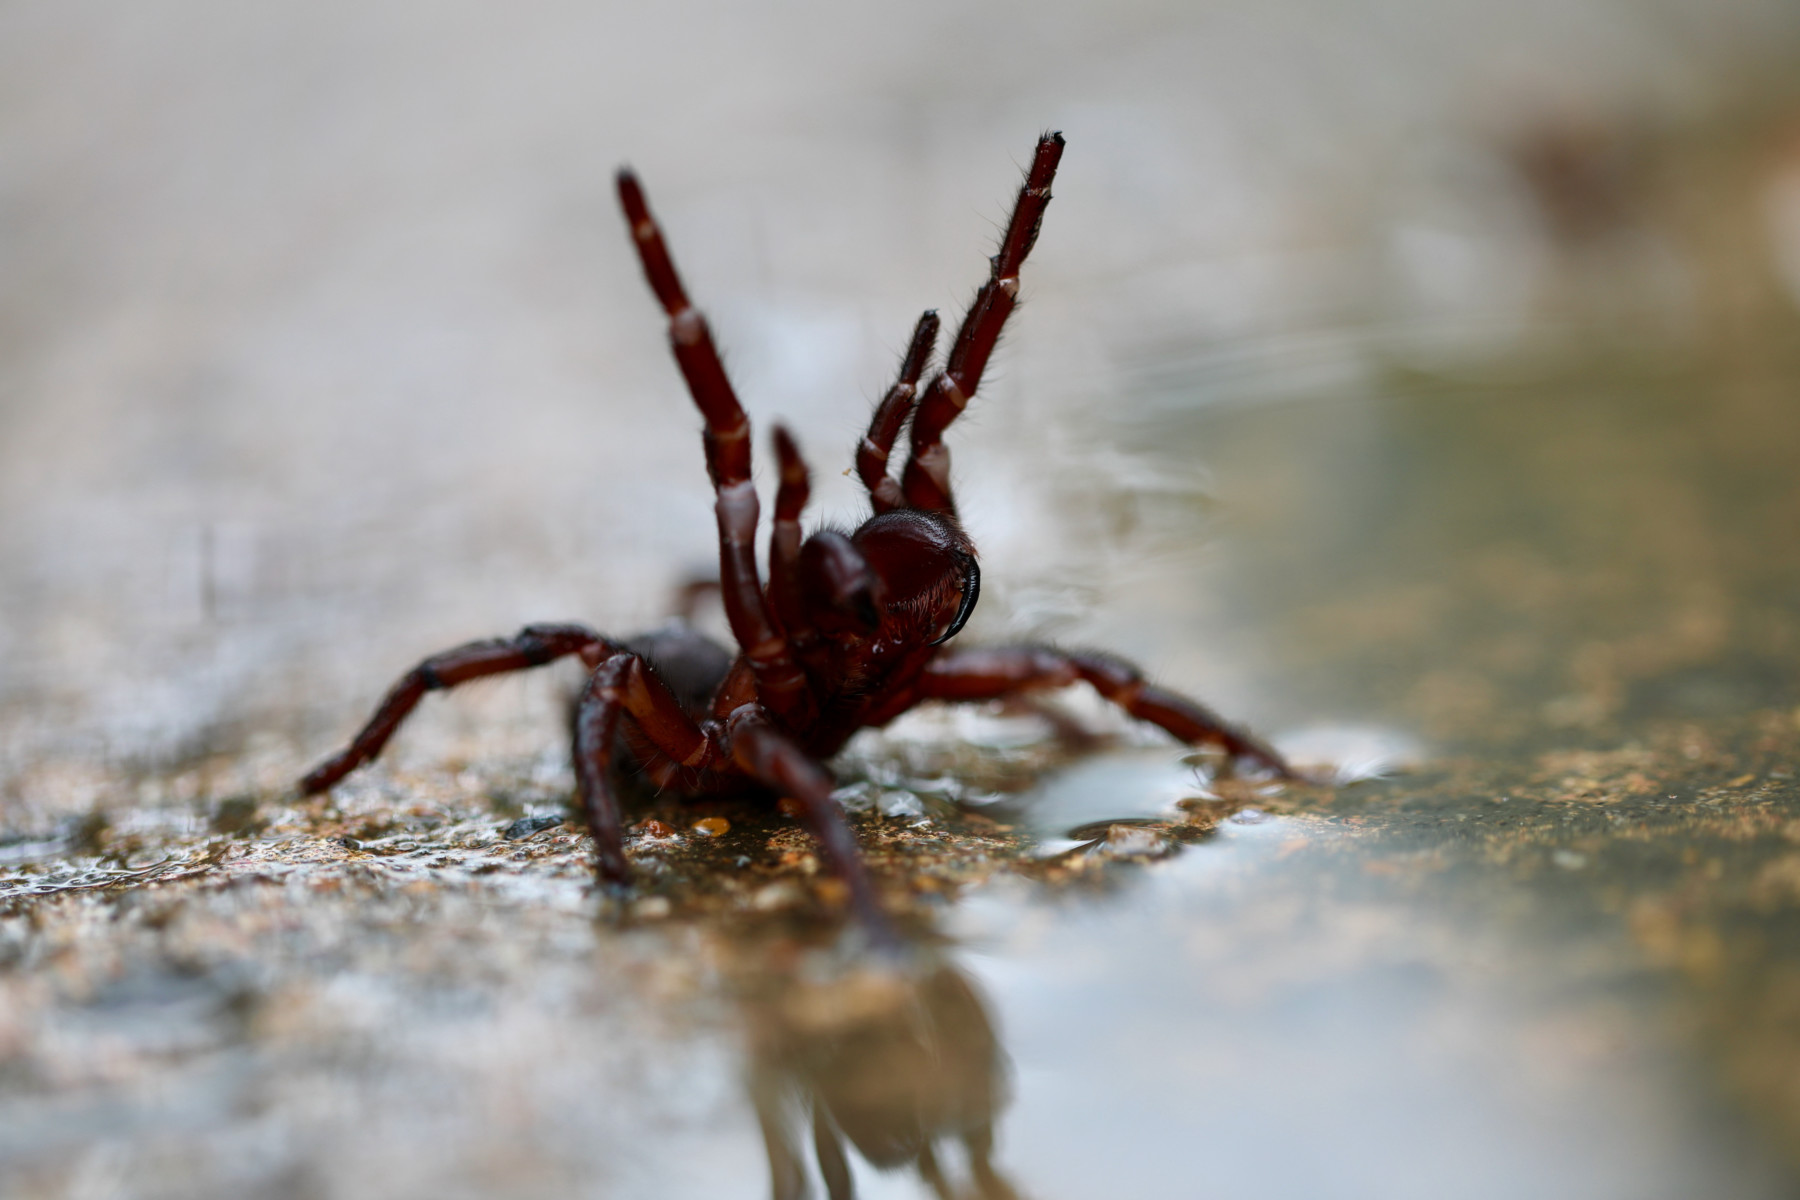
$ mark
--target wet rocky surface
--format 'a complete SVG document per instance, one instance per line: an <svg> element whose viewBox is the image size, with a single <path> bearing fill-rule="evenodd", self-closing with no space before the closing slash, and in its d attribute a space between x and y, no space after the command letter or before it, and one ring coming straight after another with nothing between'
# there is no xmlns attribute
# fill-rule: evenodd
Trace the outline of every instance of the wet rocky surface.
<svg viewBox="0 0 1800 1200"><path fill-rule="evenodd" d="M1749 0L1682 28L1687 91L1666 87L1649 26L1582 6L1616 59L1617 97L1566 106L1418 75L1480 76L1492 41L1437 5L1361 44L1370 62L1334 83L1345 31L1308 41L1152 4L1136 41L1067 10L998 57L949 9L820 56L808 14L710 27L649 10L632 38L575 5L553 20L228 14L197 0L109 41L44 5L2 9L0 131L30 169L0 173L0 217L30 231L0 252L0 1046L0 1192L10 1197L839 1196L1074 1197L1784 1197L1800 1190L1800 178L1792 63ZM643 167L759 424L780 413L809 439L823 515L859 505L822 446L853 441L860 394L892 369L886 334L979 276L969 213L1013 186L994 150L1066 116L1071 145L1018 323L956 442L959 483L986 575L970 639L1052 638L1115 649L1268 735L1317 773L1311 785L1239 777L1072 692L1039 709L926 709L856 741L832 768L902 950L872 948L803 828L777 805L644 799L630 812L631 893L597 891L565 754L568 665L431 700L378 763L315 800L293 790L406 664L427 652L544 618L643 629L712 542L700 453L656 324L605 197L618 158ZM1546 6L1521 45L1562 79L1592 76L1566 6ZM530 77L544 89L477 88L481 120L451 123L472 81ZM699 63L707 77L680 105L643 105ZM1013 97L969 102L968 79Z"/></svg>
<svg viewBox="0 0 1800 1200"><path fill-rule="evenodd" d="M1225 1194L1432 1194L1456 1180L1471 1195L1781 1196L1793 1178L1779 1151L1797 1130L1794 935L1800 921L1800 714L1784 708L1727 720L1653 723L1623 746L1544 752L1522 762L1453 754L1377 777L1306 787L1213 776L1217 764L1141 737L1073 750L1018 716L926 714L839 763L860 843L909 948L899 959L872 954L798 822L765 805L655 806L639 813L628 848L642 882L624 903L595 892L585 835L561 816L567 771L553 758L401 773L378 769L323 800L300 801L283 782L295 764L271 753L262 783L229 760L138 783L139 803L10 831L0 872L0 1158L11 1195L758 1194L770 1177L811 1175L819 1113L871 1195L938 1178L990 1197L1183 1188L1198 1158ZM1271 1146L1305 1150L1270 1165Z"/></svg>

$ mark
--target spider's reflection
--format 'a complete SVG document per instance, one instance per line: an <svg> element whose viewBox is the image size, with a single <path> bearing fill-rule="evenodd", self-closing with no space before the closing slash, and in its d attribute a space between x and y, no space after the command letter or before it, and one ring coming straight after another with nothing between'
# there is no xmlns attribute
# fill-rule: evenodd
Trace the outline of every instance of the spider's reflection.
<svg viewBox="0 0 1800 1200"><path fill-rule="evenodd" d="M850 1154L881 1170L912 1169L940 1200L1017 1200L1018 1194L992 1164L993 1125L1006 1099L1006 1061L984 1003L967 975L940 957L903 967L852 967L837 973L802 967L749 990L744 997L750 1044L750 1085L768 1151L774 1200L796 1200L810 1193L807 1141L828 1200L845 1200L854 1195Z"/></svg>

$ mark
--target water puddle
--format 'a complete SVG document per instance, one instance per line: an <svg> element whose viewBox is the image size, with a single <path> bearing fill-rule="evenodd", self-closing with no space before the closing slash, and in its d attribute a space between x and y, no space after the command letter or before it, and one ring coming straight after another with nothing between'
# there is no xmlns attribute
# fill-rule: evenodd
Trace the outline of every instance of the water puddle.
<svg viewBox="0 0 1800 1200"><path fill-rule="evenodd" d="M1133 1196L1762 1200L1797 1192L1800 1079L1800 160L1789 4L1535 5L1496 39L1476 5L1263 5L1033 6L1031 20L971 25L961 6L844 16L639 6L629 28L601 7L239 6L0 5L0 150L30 167L1 174L0 406L0 1193L28 1200L842 1196L1057 1200ZM808 441L819 520L851 520L867 501L843 459L911 314L964 293L1023 136L1066 119L1070 153L1005 346L954 438L959 506L982 550L986 592L965 639L1105 647L1320 766L1314 783L1274 786L1149 734L1085 691L999 708L921 707L838 756L839 795L906 953L872 954L808 832L772 805L649 797L630 816L631 896L596 895L565 745L574 663L431 698L377 764L312 801L292 786L410 660L530 620L585 619L619 635L660 620L665 589L718 551L691 414L606 193L618 157L642 161L762 439L778 412Z"/></svg>

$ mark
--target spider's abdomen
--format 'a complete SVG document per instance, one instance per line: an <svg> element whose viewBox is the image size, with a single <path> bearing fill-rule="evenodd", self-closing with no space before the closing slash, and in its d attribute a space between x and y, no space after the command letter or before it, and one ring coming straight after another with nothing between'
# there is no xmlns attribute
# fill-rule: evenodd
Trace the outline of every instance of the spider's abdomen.
<svg viewBox="0 0 1800 1200"><path fill-rule="evenodd" d="M624 643L626 649L643 657L667 686L685 712L696 721L708 717L714 696L730 670L735 657L731 652L682 621L673 621L660 629L634 636Z"/></svg>

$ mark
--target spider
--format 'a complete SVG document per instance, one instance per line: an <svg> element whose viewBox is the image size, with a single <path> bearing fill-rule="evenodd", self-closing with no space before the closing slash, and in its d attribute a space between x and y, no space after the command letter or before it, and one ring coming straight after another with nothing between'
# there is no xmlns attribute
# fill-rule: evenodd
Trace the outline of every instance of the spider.
<svg viewBox="0 0 1800 1200"><path fill-rule="evenodd" d="M1296 775L1273 747L1196 702L1148 682L1138 668L1111 656L1030 645L948 648L976 606L981 578L974 545L958 521L943 433L969 403L1019 293L1019 272L1037 237L1065 141L1059 132L1041 136L989 273L964 318L943 366L921 390L940 326L934 310L919 318L895 383L877 406L854 459L874 513L851 534L825 528L804 537L800 521L810 491L808 470L790 433L777 424L772 441L779 471L765 586L753 550L760 509L751 477L751 431L703 317L691 304L636 176L627 168L617 174L618 197L649 285L667 315L672 351L704 422L703 443L716 498L721 598L737 648L736 655L682 624L622 641L577 624L536 624L507 639L476 641L427 658L398 680L352 743L303 778L302 792L320 793L378 754L426 693L576 655L590 672L575 709L573 750L578 794L593 839L600 884L618 891L628 883L617 788L626 772L689 797L754 791L797 801L832 871L848 886L851 903L867 925L882 928L879 905L824 764L858 729L884 725L922 701L984 701L1085 681L1123 710L1191 744L1212 743L1285 779ZM898 480L888 474L889 454L910 417L910 451Z"/></svg>

